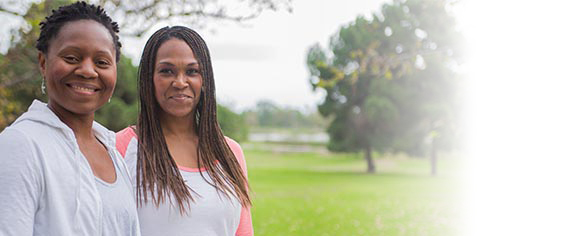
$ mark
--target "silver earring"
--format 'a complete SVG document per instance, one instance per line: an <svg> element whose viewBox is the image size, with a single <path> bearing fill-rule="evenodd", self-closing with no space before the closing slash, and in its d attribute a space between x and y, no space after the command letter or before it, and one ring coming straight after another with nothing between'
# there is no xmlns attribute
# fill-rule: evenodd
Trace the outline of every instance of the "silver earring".
<svg viewBox="0 0 582 236"><path fill-rule="evenodd" d="M42 94L46 94L46 90L45 81L43 78L41 85L41 90Z"/></svg>
<svg viewBox="0 0 582 236"><path fill-rule="evenodd" d="M111 101L111 97L108 99L108 103L112 102Z"/></svg>

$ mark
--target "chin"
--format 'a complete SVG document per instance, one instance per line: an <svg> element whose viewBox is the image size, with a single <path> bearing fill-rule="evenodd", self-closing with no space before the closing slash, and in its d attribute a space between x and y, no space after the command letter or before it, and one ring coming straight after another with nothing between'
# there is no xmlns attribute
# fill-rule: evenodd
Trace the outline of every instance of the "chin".
<svg viewBox="0 0 582 236"><path fill-rule="evenodd" d="M193 110L173 110L171 111L166 111L166 114L170 116L177 117L184 117L191 116L193 114Z"/></svg>
<svg viewBox="0 0 582 236"><path fill-rule="evenodd" d="M103 103L85 103L83 104L76 104L69 106L65 107L68 108L66 109L76 114L87 115L93 114L94 113L105 104Z"/></svg>

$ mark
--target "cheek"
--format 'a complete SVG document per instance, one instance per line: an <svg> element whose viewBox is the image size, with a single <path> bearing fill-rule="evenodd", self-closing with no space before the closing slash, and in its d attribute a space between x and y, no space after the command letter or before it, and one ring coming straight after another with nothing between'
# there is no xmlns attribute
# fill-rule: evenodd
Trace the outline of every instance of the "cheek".
<svg viewBox="0 0 582 236"><path fill-rule="evenodd" d="M115 68L112 69L114 70L109 70L104 72L102 78L103 82L106 86L107 87L111 89L109 90L113 90L115 87L117 80L117 69Z"/></svg>
<svg viewBox="0 0 582 236"><path fill-rule="evenodd" d="M65 77L71 69L69 69L65 63L54 62L52 63L48 63L46 69L46 71L44 75L47 80L55 82L61 78Z"/></svg>
<svg viewBox="0 0 582 236"><path fill-rule="evenodd" d="M202 88L202 79L198 79L191 81L190 85L194 90L197 96L199 96Z"/></svg>
<svg viewBox="0 0 582 236"><path fill-rule="evenodd" d="M158 103L163 99L166 88L165 82L162 80L154 77L153 79L154 89L155 96Z"/></svg>

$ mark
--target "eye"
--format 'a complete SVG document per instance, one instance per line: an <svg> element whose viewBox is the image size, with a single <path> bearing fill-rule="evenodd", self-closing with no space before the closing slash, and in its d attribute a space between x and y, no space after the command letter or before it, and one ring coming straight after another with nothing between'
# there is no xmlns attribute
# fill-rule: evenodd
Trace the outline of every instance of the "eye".
<svg viewBox="0 0 582 236"><path fill-rule="evenodd" d="M195 69L188 69L186 72L187 75L194 76L198 74L199 74L199 70Z"/></svg>
<svg viewBox="0 0 582 236"><path fill-rule="evenodd" d="M106 67L112 64L111 63L111 62L107 60L103 59L98 59L100 60L97 60L96 64L101 67Z"/></svg>
<svg viewBox="0 0 582 236"><path fill-rule="evenodd" d="M75 63L79 62L79 59L77 57L70 55L66 56L64 56L63 59L68 63Z"/></svg>
<svg viewBox="0 0 582 236"><path fill-rule="evenodd" d="M167 68L163 68L159 70L159 72L160 74L169 75L173 74L173 70Z"/></svg>

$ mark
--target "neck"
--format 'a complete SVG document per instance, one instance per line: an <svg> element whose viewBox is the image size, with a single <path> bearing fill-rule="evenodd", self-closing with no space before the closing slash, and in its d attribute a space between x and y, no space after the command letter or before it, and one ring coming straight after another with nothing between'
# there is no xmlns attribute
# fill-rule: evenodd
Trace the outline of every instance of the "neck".
<svg viewBox="0 0 582 236"><path fill-rule="evenodd" d="M59 106L55 106L54 104L49 102L48 107L56 114L58 118L70 128L72 129L77 139L90 139L94 138L93 130L92 129L94 118L94 113L86 114L77 114L67 110Z"/></svg>
<svg viewBox="0 0 582 236"><path fill-rule="evenodd" d="M196 130L196 125L194 121L193 114L187 116L179 117L164 115L161 116L161 124L165 137L171 136L182 137L197 137Z"/></svg>

